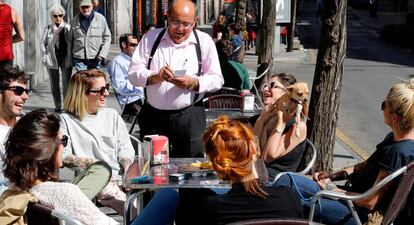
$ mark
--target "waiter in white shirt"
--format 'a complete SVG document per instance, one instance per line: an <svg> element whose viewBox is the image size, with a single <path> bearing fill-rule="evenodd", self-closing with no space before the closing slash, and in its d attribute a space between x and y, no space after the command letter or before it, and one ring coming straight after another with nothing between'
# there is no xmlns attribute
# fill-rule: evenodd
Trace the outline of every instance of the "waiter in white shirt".
<svg viewBox="0 0 414 225"><path fill-rule="evenodd" d="M221 88L224 82L216 49L213 41L209 35L203 32L194 30L197 19L196 14L196 5L190 0L176 0L171 2L168 12L168 29L155 29L144 35L133 55L128 75L130 82L134 85L146 88L146 101L139 115L140 134L142 140L145 135L154 134L166 135L170 142L170 157L204 157L202 137L206 124L205 117L205 111L202 101L203 93L215 91ZM154 56L150 57L152 51Z"/></svg>

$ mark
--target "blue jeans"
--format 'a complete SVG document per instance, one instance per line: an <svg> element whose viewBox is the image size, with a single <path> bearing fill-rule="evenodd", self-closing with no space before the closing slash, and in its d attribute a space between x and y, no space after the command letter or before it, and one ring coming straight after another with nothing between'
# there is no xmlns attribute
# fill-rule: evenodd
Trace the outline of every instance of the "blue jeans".
<svg viewBox="0 0 414 225"><path fill-rule="evenodd" d="M132 225L151 225L168 224L172 224L175 216L176 209L179 203L179 197L178 192L174 190L169 188L160 189L151 200L148 204L133 222Z"/></svg>
<svg viewBox="0 0 414 225"><path fill-rule="evenodd" d="M88 63L87 64L85 60L75 59L73 59L73 61L75 68L77 72L79 71L91 69L100 69L101 65L101 62L92 60L92 61Z"/></svg>
<svg viewBox="0 0 414 225"><path fill-rule="evenodd" d="M351 225L356 224L345 202L341 201L322 198L319 202L316 208L315 212L314 221L323 223L328 224L342 224ZM284 175L278 179L276 183L272 186L286 186L290 187L294 189L299 193L301 200L302 206L311 208L311 202L309 199L314 196L317 192L321 190L318 184L314 181L306 177L298 175L292 174L290 175Z"/></svg>

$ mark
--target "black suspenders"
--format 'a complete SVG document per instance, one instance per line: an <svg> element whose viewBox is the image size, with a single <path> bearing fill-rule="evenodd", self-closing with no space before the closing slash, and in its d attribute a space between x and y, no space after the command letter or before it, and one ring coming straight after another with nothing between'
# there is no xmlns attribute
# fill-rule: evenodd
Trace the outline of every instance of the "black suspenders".
<svg viewBox="0 0 414 225"><path fill-rule="evenodd" d="M196 30L193 30L193 31L196 41L195 47L198 61L198 69L197 76L201 76L202 64L201 51L199 39L197 34ZM166 28L164 28L159 34L156 39L151 50L150 55L148 60L147 69L150 69L150 66L154 55L162 38L166 31ZM198 99L199 95L197 92L194 97L193 104L194 104L197 99ZM146 87L144 91L145 97L145 99L147 99L146 92Z"/></svg>

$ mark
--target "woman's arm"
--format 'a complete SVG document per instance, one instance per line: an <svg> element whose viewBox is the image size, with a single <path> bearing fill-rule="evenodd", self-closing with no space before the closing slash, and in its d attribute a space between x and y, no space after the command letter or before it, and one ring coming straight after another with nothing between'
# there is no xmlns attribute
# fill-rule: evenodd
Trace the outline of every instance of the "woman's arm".
<svg viewBox="0 0 414 225"><path fill-rule="evenodd" d="M294 125L287 133L283 134L282 133L285 127L286 123L282 121L283 122L278 122L272 131L270 137L269 137L263 150L263 157L266 162L270 162L276 159L280 158L284 156L292 150L299 144L305 140L307 131L306 123L302 121L297 125ZM300 135L298 138L294 133L294 129L300 129ZM280 114L278 118L283 118Z"/></svg>
<svg viewBox="0 0 414 225"><path fill-rule="evenodd" d="M355 205L361 207L365 208L369 210L373 210L374 208L388 190L390 189L391 185L393 185L394 181L392 181L387 184L370 196L368 197L354 202ZM385 170L381 169L373 186L377 184L382 180L389 175ZM348 192L347 192L347 194L353 194Z"/></svg>
<svg viewBox="0 0 414 225"><path fill-rule="evenodd" d="M72 155L68 155L63 161L64 168L65 167L72 168L76 168L76 167L84 169L94 162L98 161L97 159L93 158L81 157L74 155L70 154Z"/></svg>

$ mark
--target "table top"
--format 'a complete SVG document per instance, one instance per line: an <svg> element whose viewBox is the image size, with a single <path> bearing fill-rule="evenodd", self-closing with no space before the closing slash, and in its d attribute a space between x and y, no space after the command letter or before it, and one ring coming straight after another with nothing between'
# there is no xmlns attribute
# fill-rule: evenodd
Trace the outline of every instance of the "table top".
<svg viewBox="0 0 414 225"><path fill-rule="evenodd" d="M261 110L256 110L252 112L242 112L239 110L219 109L206 109L206 117L207 125L217 119L220 115L226 115L230 118L234 119L238 119L242 121L243 122L248 122L248 120L252 117L261 113Z"/></svg>
<svg viewBox="0 0 414 225"><path fill-rule="evenodd" d="M150 179L148 183L131 183L131 179L127 180L122 185L127 188L136 190L139 189L149 189L172 188L229 188L232 186L230 184L219 180L216 173L214 171L204 172L183 172L178 170L181 165L187 165L193 162L203 162L207 160L203 158L170 158L170 162L169 164L153 166L150 169ZM177 174L175 173L185 174L185 179L178 181L171 180L169 177L170 174Z"/></svg>

